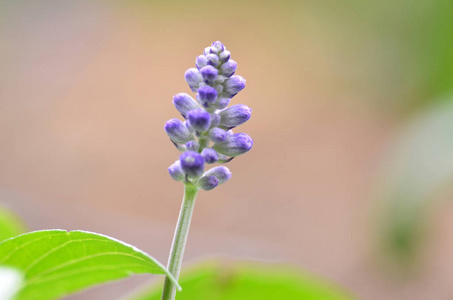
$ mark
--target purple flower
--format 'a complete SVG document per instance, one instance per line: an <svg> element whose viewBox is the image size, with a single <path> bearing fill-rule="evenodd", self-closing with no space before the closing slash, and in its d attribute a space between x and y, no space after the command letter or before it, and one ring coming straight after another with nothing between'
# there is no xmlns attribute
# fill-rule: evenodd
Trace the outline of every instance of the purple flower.
<svg viewBox="0 0 453 300"><path fill-rule="evenodd" d="M196 92L199 86L199 85L203 80L203 79L200 72L195 68L191 68L186 71L184 76L186 81L193 92Z"/></svg>
<svg viewBox="0 0 453 300"><path fill-rule="evenodd" d="M185 145L187 150L192 151L198 152L199 148L199 143L196 141L193 140L188 142Z"/></svg>
<svg viewBox="0 0 453 300"><path fill-rule="evenodd" d="M206 57L208 64L209 65L216 67L219 65L219 57L215 54L207 54Z"/></svg>
<svg viewBox="0 0 453 300"><path fill-rule="evenodd" d="M224 51L219 54L219 58L221 62L227 62L230 58L230 52L227 50Z"/></svg>
<svg viewBox="0 0 453 300"><path fill-rule="evenodd" d="M230 60L226 62L225 62L220 68L224 76L228 77L232 76L235 72L237 68L237 64L234 60Z"/></svg>
<svg viewBox="0 0 453 300"><path fill-rule="evenodd" d="M215 127L219 125L220 124L221 116L217 114L213 113L215 114L211 114L211 127Z"/></svg>
<svg viewBox="0 0 453 300"><path fill-rule="evenodd" d="M224 50L225 49L224 45L219 41L215 41L217 42L213 42L210 48L210 53L214 53L215 54L220 52Z"/></svg>
<svg viewBox="0 0 453 300"><path fill-rule="evenodd" d="M244 123L250 119L252 110L247 106L242 104L237 104L223 110L218 114L222 117L221 118L220 125L229 129L233 128L240 125Z"/></svg>
<svg viewBox="0 0 453 300"><path fill-rule="evenodd" d="M214 163L218 161L218 154L214 149L210 148L205 148L201 153L202 157L203 156L206 163L210 164Z"/></svg>
<svg viewBox="0 0 453 300"><path fill-rule="evenodd" d="M215 88L212 87L207 85L207 86L200 87L198 90L199 99L201 103L204 107L208 107L211 104L215 102L217 98L217 94L218 94Z"/></svg>
<svg viewBox="0 0 453 300"><path fill-rule="evenodd" d="M218 76L218 70L214 67L210 65L208 65L206 66L201 68L200 71L205 83L210 84L214 83Z"/></svg>
<svg viewBox="0 0 453 300"><path fill-rule="evenodd" d="M185 151L187 152L183 152L180 156L180 159L181 167L185 174L190 177L192 178L196 178L200 177L203 173L204 167L204 158L199 153L192 151Z"/></svg>
<svg viewBox="0 0 453 300"><path fill-rule="evenodd" d="M181 114L184 118L185 117L188 111L195 109L200 108L200 107L196 101L189 95L185 93L177 93L173 98L173 103L176 108Z"/></svg>
<svg viewBox="0 0 453 300"><path fill-rule="evenodd" d="M167 134L174 143L184 144L185 143L193 139L193 135L192 134L187 128L184 124L183 122L178 119L172 119L168 121L165 124L164 128Z"/></svg>
<svg viewBox="0 0 453 300"><path fill-rule="evenodd" d="M230 98L224 97L219 97L216 102L215 105L216 108L218 109L222 109L226 108L229 104L231 100Z"/></svg>
<svg viewBox="0 0 453 300"><path fill-rule="evenodd" d="M193 184L204 190L210 190L227 181L232 175L227 167L215 167L203 174L204 164L221 163L227 163L236 157L249 151L253 145L253 140L245 133L233 134L231 129L244 123L250 119L252 110L248 106L239 104L228 107L232 97L245 88L246 82L244 78L235 74L237 67L237 63L231 59L231 54L220 41L216 41L210 46L205 48L203 54L198 56L195 62L196 68L190 68L185 73L185 79L196 96L196 101L186 93L176 94L173 98L173 104L185 119L185 123L177 119L168 120L164 128L175 146L181 151L180 160L171 165L168 169L172 178L179 181L187 181L186 184Z"/></svg>
<svg viewBox="0 0 453 300"><path fill-rule="evenodd" d="M202 109L196 109L188 112L187 114L190 125L195 131L200 132L204 132L208 130L210 126L211 122L211 115L206 111Z"/></svg>
<svg viewBox="0 0 453 300"><path fill-rule="evenodd" d="M214 176L202 176L198 181L198 183L199 187L206 191L212 190L213 189L218 186L219 182L218 178L217 178Z"/></svg>
<svg viewBox="0 0 453 300"><path fill-rule="evenodd" d="M180 161L178 160L169 167L168 170L171 177L176 181L183 181L185 177L185 175L181 167Z"/></svg>
<svg viewBox="0 0 453 300"><path fill-rule="evenodd" d="M184 124L188 130L192 133L196 132L195 131L191 126L189 122L186 120L184 123Z"/></svg>
<svg viewBox="0 0 453 300"><path fill-rule="evenodd" d="M210 129L208 134L211 140L215 143L221 142L225 141L226 137L226 132L222 129L214 127L215 128Z"/></svg>
<svg viewBox="0 0 453 300"><path fill-rule="evenodd" d="M229 137L233 136L234 132L233 134L233 130L227 130L226 133L226 139L231 138Z"/></svg>
<svg viewBox="0 0 453 300"><path fill-rule="evenodd" d="M196 58L196 66L199 70L200 69L208 64L208 60L207 59L204 55L201 55Z"/></svg>
<svg viewBox="0 0 453 300"><path fill-rule="evenodd" d="M219 166L217 167L211 168L210 170L206 171L203 175L203 177L211 176L215 176L219 181L219 185L224 183L230 179L232 174L228 168L224 166Z"/></svg>
<svg viewBox="0 0 453 300"><path fill-rule="evenodd" d="M233 75L233 76L226 80L224 85L225 89L225 91L231 95L235 95L243 89L244 89L246 84L246 80L242 77L238 75Z"/></svg>
<svg viewBox="0 0 453 300"><path fill-rule="evenodd" d="M253 144L253 140L247 134L243 133L237 133L229 137L223 142L215 143L212 148L222 154L229 156L234 157L238 156L247 152L252 148Z"/></svg>

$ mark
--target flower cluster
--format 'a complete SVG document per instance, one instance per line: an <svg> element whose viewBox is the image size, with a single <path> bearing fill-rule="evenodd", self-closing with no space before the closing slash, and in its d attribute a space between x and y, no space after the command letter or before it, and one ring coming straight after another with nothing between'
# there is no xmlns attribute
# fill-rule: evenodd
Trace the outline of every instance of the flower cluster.
<svg viewBox="0 0 453 300"><path fill-rule="evenodd" d="M210 46L205 48L204 53L196 58L196 68L190 68L185 73L185 79L192 91L196 93L196 100L186 93L179 93L173 97L173 104L185 120L173 119L166 122L164 128L173 143L182 153L177 161L168 168L171 177L175 180L194 184L205 190L210 190L227 181L231 176L229 169L224 166L218 166L204 172L205 164L222 163L229 162L235 157L248 152L252 147L253 141L246 133L233 133L232 129L246 122L251 116L251 109L245 105L239 104L227 107L233 97L245 87L246 80L238 75L234 75L238 64L230 58L230 53L221 42L217 41Z"/></svg>

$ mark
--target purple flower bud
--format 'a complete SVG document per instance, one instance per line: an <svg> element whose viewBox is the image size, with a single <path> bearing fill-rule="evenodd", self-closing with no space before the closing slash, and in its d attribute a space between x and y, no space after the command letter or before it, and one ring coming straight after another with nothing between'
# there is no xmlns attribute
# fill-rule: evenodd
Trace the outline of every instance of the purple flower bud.
<svg viewBox="0 0 453 300"><path fill-rule="evenodd" d="M171 177L176 181L183 181L185 177L185 175L181 167L180 161L178 160L169 167L168 170Z"/></svg>
<svg viewBox="0 0 453 300"><path fill-rule="evenodd" d="M208 130L210 126L211 122L211 115L206 111L202 109L196 109L188 112L187 114L190 125L195 131L200 132L204 132Z"/></svg>
<svg viewBox="0 0 453 300"><path fill-rule="evenodd" d="M226 108L229 104L231 100L230 98L224 97L219 97L216 102L215 105L216 108L218 109L222 109Z"/></svg>
<svg viewBox="0 0 453 300"><path fill-rule="evenodd" d="M205 56L209 54L210 54L211 47L209 46L205 48L203 52Z"/></svg>
<svg viewBox="0 0 453 300"><path fill-rule="evenodd" d="M164 129L172 141L175 143L183 144L193 139L193 135L192 134L187 128L184 124L183 122L178 119L171 119L165 123Z"/></svg>
<svg viewBox="0 0 453 300"><path fill-rule="evenodd" d="M220 124L221 116L215 113L213 114L211 114L211 129L212 127L216 127Z"/></svg>
<svg viewBox="0 0 453 300"><path fill-rule="evenodd" d="M204 107L208 107L208 106L216 101L217 97L217 93L216 89L210 86L204 86L198 89L198 93L199 99L201 103Z"/></svg>
<svg viewBox="0 0 453 300"><path fill-rule="evenodd" d="M204 55L201 55L196 58L196 66L199 70L200 69L208 64L208 60L207 59Z"/></svg>
<svg viewBox="0 0 453 300"><path fill-rule="evenodd" d="M219 166L217 167L211 168L210 170L206 171L203 175L203 177L211 176L215 176L219 181L219 185L224 183L230 179L232 174L228 168L224 166Z"/></svg>
<svg viewBox="0 0 453 300"><path fill-rule="evenodd" d="M238 156L247 152L252 148L253 144L253 140L247 134L243 133L238 133L231 136L227 138L224 142L215 143L212 148L222 154L233 157Z"/></svg>
<svg viewBox="0 0 453 300"><path fill-rule="evenodd" d="M226 137L226 132L222 129L215 127L211 129L210 129L208 134L211 140L215 143L221 142L225 141Z"/></svg>
<svg viewBox="0 0 453 300"><path fill-rule="evenodd" d="M227 50L224 51L219 54L219 58L221 62L227 62L230 58L230 52Z"/></svg>
<svg viewBox="0 0 453 300"><path fill-rule="evenodd" d="M237 63L233 60L229 60L229 61L224 63L220 68L224 76L228 77L232 76L235 72L237 68Z"/></svg>
<svg viewBox="0 0 453 300"><path fill-rule="evenodd" d="M173 98L173 103L176 108L181 114L184 117L186 117L187 112L194 109L200 108L200 107L196 101L189 95L185 93L177 93Z"/></svg>
<svg viewBox="0 0 453 300"><path fill-rule="evenodd" d="M214 83L218 76L218 70L214 67L210 65L208 65L200 69L200 72L203 78L205 83L210 84Z"/></svg>
<svg viewBox="0 0 453 300"><path fill-rule="evenodd" d="M188 142L185 145L187 150L192 151L198 152L199 148L199 143L196 141L193 140Z"/></svg>
<svg viewBox="0 0 453 300"><path fill-rule="evenodd" d="M235 95L240 91L245 88L246 80L242 77L238 75L235 75L226 80L224 84L226 92L232 95Z"/></svg>
<svg viewBox="0 0 453 300"><path fill-rule="evenodd" d="M204 167L204 158L199 153L192 151L185 151L187 152L183 152L180 156L180 161L182 170L184 171L186 175L192 178L196 178L200 177L203 173Z"/></svg>
<svg viewBox="0 0 453 300"><path fill-rule="evenodd" d="M211 164L217 162L218 158L218 154L214 149L210 148L205 148L201 153L202 157L203 156L206 163Z"/></svg>
<svg viewBox="0 0 453 300"><path fill-rule="evenodd" d="M215 41L217 42L213 42L210 48L210 52L213 53L217 53L223 51L225 48L223 44L219 41Z"/></svg>
<svg viewBox="0 0 453 300"><path fill-rule="evenodd" d="M185 73L184 77L193 92L196 92L199 86L199 85L203 80L203 79L200 72L195 68L189 68Z"/></svg>
<svg viewBox="0 0 453 300"><path fill-rule="evenodd" d="M212 190L213 189L218 186L219 182L219 180L214 176L203 176L197 182L199 187L206 191Z"/></svg>
<svg viewBox="0 0 453 300"><path fill-rule="evenodd" d="M227 131L226 132L226 139L231 138L229 137L233 136L233 130L229 130Z"/></svg>
<svg viewBox="0 0 453 300"><path fill-rule="evenodd" d="M188 130L192 133L196 132L195 131L191 126L189 122L186 120L184 123L184 124Z"/></svg>
<svg viewBox="0 0 453 300"><path fill-rule="evenodd" d="M252 110L247 106L242 104L237 104L223 110L218 114L221 116L221 120L220 125L221 125L227 128L233 128L240 125L244 123L250 119Z"/></svg>
<svg viewBox="0 0 453 300"><path fill-rule="evenodd" d="M206 58L208 62L208 66L209 65L216 67L219 65L219 57L215 54L208 54L207 53Z"/></svg>

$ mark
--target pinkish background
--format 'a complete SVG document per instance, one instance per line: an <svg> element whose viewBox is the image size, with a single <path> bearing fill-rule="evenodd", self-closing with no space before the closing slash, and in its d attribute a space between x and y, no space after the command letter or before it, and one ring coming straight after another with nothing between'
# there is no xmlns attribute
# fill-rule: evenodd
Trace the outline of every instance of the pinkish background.
<svg viewBox="0 0 453 300"><path fill-rule="evenodd" d="M409 116L413 114L431 91L423 82L428 82L411 40L400 29L417 19L398 19L405 13L401 3L388 9L376 1L356 2L242 1L178 1L170 3L163 1L3 1L0 8L0 202L21 215L33 230L49 228L80 229L104 233L133 244L166 263L182 195L182 185L171 180L166 169L179 156L163 130L165 120L179 116L171 102L173 94L190 91L182 76L206 46L216 40L223 41L239 65L237 73L247 79L247 88L234 99L234 103L243 103L253 108L252 120L239 128L254 138L254 147L250 153L234 160L228 165L234 174L231 182L211 192L201 192L198 198L185 258L186 265L203 258L217 255L292 264L344 286L360 299L380 300L395 299L405 300L446 299L453 297L453 243L451 214L447 208L438 213L428 248L416 272L406 277L387 272L375 257L373 216L377 206L373 194L377 175L389 146ZM150 278L144 276L100 287L67 299L113 299L131 287Z"/></svg>

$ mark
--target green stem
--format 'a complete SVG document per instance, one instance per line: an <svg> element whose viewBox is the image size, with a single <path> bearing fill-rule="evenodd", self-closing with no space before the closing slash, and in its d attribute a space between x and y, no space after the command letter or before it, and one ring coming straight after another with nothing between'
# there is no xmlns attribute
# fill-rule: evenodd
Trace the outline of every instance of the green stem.
<svg viewBox="0 0 453 300"><path fill-rule="evenodd" d="M186 243L188 234L198 188L190 183L185 183L184 197L172 245L167 268L177 281L178 280L182 262L182 260ZM176 286L166 277L162 294L162 300L174 300L176 293Z"/></svg>

